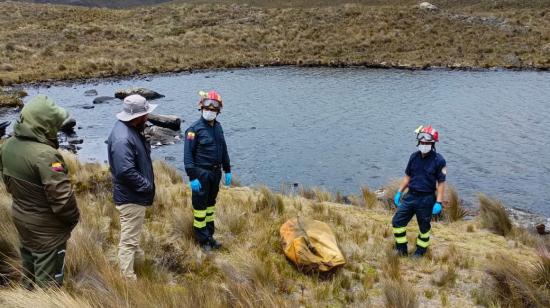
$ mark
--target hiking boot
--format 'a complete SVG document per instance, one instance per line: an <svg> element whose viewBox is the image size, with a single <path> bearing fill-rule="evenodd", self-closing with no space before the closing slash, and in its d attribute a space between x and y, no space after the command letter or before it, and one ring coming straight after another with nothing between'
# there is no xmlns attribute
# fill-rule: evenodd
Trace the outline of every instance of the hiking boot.
<svg viewBox="0 0 550 308"><path fill-rule="evenodd" d="M209 241L209 245L210 245L212 249L217 250L222 248L222 244L217 241L213 238L210 238Z"/></svg>
<svg viewBox="0 0 550 308"><path fill-rule="evenodd" d="M404 257L408 256L408 251L407 244L405 243L401 244L396 244L395 250L399 256L404 256Z"/></svg>

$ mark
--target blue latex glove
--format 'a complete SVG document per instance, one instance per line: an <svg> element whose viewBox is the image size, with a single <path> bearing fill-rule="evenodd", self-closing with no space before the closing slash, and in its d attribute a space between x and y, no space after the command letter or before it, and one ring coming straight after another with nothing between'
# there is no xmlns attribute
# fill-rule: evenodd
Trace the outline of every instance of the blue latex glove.
<svg viewBox="0 0 550 308"><path fill-rule="evenodd" d="M190 184L191 190L195 192L199 192L201 190L202 186L199 180L197 179L196 179L190 182Z"/></svg>
<svg viewBox="0 0 550 308"><path fill-rule="evenodd" d="M228 186L231 184L232 180L232 173L226 173L225 176L225 185Z"/></svg>
<svg viewBox="0 0 550 308"><path fill-rule="evenodd" d="M433 208L432 213L434 215L439 215L437 214L441 213L442 209L442 204L440 202L436 202Z"/></svg>
<svg viewBox="0 0 550 308"><path fill-rule="evenodd" d="M394 197L394 203L398 208L401 204L400 202L401 194L403 194L399 191L397 191Z"/></svg>

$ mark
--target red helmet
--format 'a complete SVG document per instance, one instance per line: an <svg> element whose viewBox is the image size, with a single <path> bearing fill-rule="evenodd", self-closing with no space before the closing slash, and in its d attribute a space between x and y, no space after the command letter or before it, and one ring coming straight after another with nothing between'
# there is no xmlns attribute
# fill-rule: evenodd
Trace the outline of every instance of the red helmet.
<svg viewBox="0 0 550 308"><path fill-rule="evenodd" d="M221 97L217 92L212 90L212 91L207 92L203 91L200 91L199 94L201 98L198 104L199 108L202 109L203 107L207 107L212 106L215 108L221 109L223 106L223 102Z"/></svg>
<svg viewBox="0 0 550 308"><path fill-rule="evenodd" d="M424 126L420 125L415 131L416 135L417 134L416 138L418 141L429 142L434 143L439 141L439 135L438 131L431 126L432 125Z"/></svg>

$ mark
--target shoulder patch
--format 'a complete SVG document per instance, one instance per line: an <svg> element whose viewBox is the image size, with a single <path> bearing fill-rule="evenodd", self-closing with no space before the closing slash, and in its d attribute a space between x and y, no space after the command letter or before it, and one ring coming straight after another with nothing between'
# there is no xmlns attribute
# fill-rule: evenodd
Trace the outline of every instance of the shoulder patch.
<svg viewBox="0 0 550 308"><path fill-rule="evenodd" d="M186 136L186 139L189 140L194 140L195 138L195 133L193 132L188 132Z"/></svg>
<svg viewBox="0 0 550 308"><path fill-rule="evenodd" d="M64 172L65 170L63 164L60 162L55 162L51 164L51 170L55 172Z"/></svg>
<svg viewBox="0 0 550 308"><path fill-rule="evenodd" d="M447 167L443 167L441 171L443 173L441 174L447 175Z"/></svg>

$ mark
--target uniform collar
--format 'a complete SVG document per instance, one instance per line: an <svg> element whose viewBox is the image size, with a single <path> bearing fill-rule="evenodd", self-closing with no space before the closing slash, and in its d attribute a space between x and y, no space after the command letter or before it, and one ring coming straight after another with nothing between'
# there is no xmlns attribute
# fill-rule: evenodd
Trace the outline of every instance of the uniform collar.
<svg viewBox="0 0 550 308"><path fill-rule="evenodd" d="M424 157L420 151L418 151L419 157L422 159L430 158L431 156L435 155L435 151L433 149L429 152L428 152Z"/></svg>

